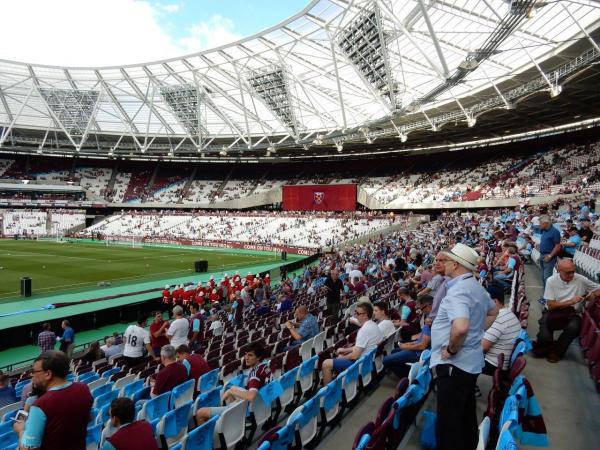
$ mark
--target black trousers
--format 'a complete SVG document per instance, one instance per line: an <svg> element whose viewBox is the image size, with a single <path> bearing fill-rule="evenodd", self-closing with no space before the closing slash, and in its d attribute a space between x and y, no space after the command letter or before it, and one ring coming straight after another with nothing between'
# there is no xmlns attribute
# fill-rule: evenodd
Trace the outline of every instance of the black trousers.
<svg viewBox="0 0 600 450"><path fill-rule="evenodd" d="M548 323L548 311L545 309L539 321L539 331L537 337L538 343L555 343L554 350L557 356L561 358L563 357L572 341L580 334L580 331L582 319L580 315L573 315L568 321L557 340L554 342L554 330L551 330Z"/></svg>
<svg viewBox="0 0 600 450"><path fill-rule="evenodd" d="M328 303L326 304L327 312L328 315L332 315L337 318L339 317L340 307L341 306L339 302L337 303Z"/></svg>
<svg viewBox="0 0 600 450"><path fill-rule="evenodd" d="M478 443L478 428L476 412L475 387L478 374L469 373L449 364L435 365L435 371L437 387L437 419L436 428L437 450L475 450Z"/></svg>

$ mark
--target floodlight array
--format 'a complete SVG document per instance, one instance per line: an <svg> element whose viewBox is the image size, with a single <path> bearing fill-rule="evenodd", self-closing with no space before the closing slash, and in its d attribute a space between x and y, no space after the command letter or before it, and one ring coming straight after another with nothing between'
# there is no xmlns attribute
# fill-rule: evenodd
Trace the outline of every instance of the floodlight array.
<svg viewBox="0 0 600 450"><path fill-rule="evenodd" d="M161 86L160 91L161 95L181 124L191 136L197 136L201 133L199 102L200 96L198 90L195 85L189 83L175 86Z"/></svg>
<svg viewBox="0 0 600 450"><path fill-rule="evenodd" d="M57 120L64 129L73 137L81 137L85 135L93 115L94 111L99 95L99 91L92 90L59 89L53 88L40 88L39 90L41 95Z"/></svg>

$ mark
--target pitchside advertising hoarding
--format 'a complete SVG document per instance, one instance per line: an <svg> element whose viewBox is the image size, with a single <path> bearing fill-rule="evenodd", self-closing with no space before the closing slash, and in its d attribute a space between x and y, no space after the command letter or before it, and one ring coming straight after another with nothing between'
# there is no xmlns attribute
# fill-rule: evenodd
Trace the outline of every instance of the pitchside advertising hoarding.
<svg viewBox="0 0 600 450"><path fill-rule="evenodd" d="M284 185L282 198L283 202L283 209L288 211L292 210L297 211L352 211L356 210L357 198L357 184L340 184L338 185Z"/></svg>

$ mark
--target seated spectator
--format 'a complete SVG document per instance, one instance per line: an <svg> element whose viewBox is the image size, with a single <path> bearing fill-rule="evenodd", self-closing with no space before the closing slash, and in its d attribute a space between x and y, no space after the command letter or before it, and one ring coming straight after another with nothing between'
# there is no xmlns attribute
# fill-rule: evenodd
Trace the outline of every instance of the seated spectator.
<svg viewBox="0 0 600 450"><path fill-rule="evenodd" d="M540 327L536 342L534 342L534 353L538 356L546 356L549 362L555 363L562 359L570 344L579 334L582 320L581 315L585 302L597 299L600 295L600 286L582 275L576 273L576 267L571 259L561 259L556 266L558 273L548 278L544 292L544 296L546 300L545 309L539 322ZM555 330L563 330L556 342L554 338Z"/></svg>
<svg viewBox="0 0 600 450"><path fill-rule="evenodd" d="M513 278L515 272L519 266L519 257L517 253L517 248L513 245L509 245L507 250L508 256L504 265L498 269L500 271L495 272L493 276L494 283L502 288L506 289L510 288Z"/></svg>
<svg viewBox="0 0 600 450"><path fill-rule="evenodd" d="M386 304L382 302L376 302L373 306L373 317L377 324L385 339L392 335L396 332L396 328L390 319L389 310Z"/></svg>
<svg viewBox="0 0 600 450"><path fill-rule="evenodd" d="M55 332L51 331L51 327L50 323L44 323L42 327L43 331L38 335L38 345L40 348L40 352L42 353L46 351L53 350L56 343L56 337Z"/></svg>
<svg viewBox="0 0 600 450"><path fill-rule="evenodd" d="M244 400L251 402L255 399L258 394L258 390L270 382L271 378L271 373L268 364L262 362L264 355L264 348L260 342L253 342L249 344L244 357L246 365L249 369L246 386L245 388L237 387L232 387L223 393L221 400L224 406L205 408L199 408L195 415L197 424L200 425L207 421L212 417L221 415L225 410L229 408L234 401L239 400Z"/></svg>
<svg viewBox="0 0 600 450"><path fill-rule="evenodd" d="M319 327L316 318L308 312L308 308L304 305L296 306L295 314L296 322L289 321L284 324L290 331L293 340L291 346L299 345L315 336L319 333Z"/></svg>
<svg viewBox="0 0 600 450"><path fill-rule="evenodd" d="M11 385L8 375L0 371L0 408L17 402L15 390Z"/></svg>
<svg viewBox="0 0 600 450"><path fill-rule="evenodd" d="M114 344L115 345L119 346L123 344L123 336L122 334L118 332L114 332L113 334Z"/></svg>
<svg viewBox="0 0 600 450"><path fill-rule="evenodd" d="M261 306L257 308L254 312L255 312L255 315L260 316L268 314L272 311L267 300L264 300L261 305Z"/></svg>
<svg viewBox="0 0 600 450"><path fill-rule="evenodd" d="M188 372L183 364L177 361L175 349L172 345L166 345L161 350L160 356L163 367L156 375L156 380L151 382L152 389L151 396L155 397L171 390L184 382L188 379Z"/></svg>
<svg viewBox="0 0 600 450"><path fill-rule="evenodd" d="M291 298L288 294L282 294L281 297L281 302L278 311L281 312L286 312L292 310L293 306L293 302Z"/></svg>
<svg viewBox="0 0 600 450"><path fill-rule="evenodd" d="M578 233L581 238L582 243L589 244L591 241L593 237L593 232L590 227L591 225L590 218L588 217L584 217L580 222L580 228L578 232Z"/></svg>
<svg viewBox="0 0 600 450"><path fill-rule="evenodd" d="M349 367L364 353L376 348L379 343L384 339L383 335L379 328L372 319L373 315L373 306L369 303L365 302L361 302L356 306L355 315L361 325L358 331L354 347L344 348L340 348L336 351L337 357L333 359L328 359L324 361L322 366L323 376L323 385L329 384L333 377L333 372L340 373Z"/></svg>
<svg viewBox="0 0 600 450"><path fill-rule="evenodd" d="M158 448L152 427L147 421L143 420L135 421L135 406L132 400L128 398L121 397L113 400L111 403L109 412L111 425L116 430L106 441L100 450L158 450Z"/></svg>
<svg viewBox="0 0 600 450"><path fill-rule="evenodd" d="M383 363L385 367L393 371L400 378L407 376L410 369L409 363L413 363L419 360L422 351L430 348L431 342L431 325L432 321L428 316L431 311L433 300L431 296L427 295L421 298L419 306L424 318L424 324L421 332L413 336L410 342L400 343L398 349L394 349L390 355L384 357Z"/></svg>
<svg viewBox="0 0 600 450"><path fill-rule="evenodd" d="M177 361L183 364L186 369L188 377L195 380L195 387L197 387L197 382L200 377L211 370L206 360L199 354L191 354L189 347L185 345L181 345L176 350Z"/></svg>
<svg viewBox="0 0 600 450"><path fill-rule="evenodd" d="M506 297L502 288L491 286L486 289L499 309L499 313L492 325L486 331L482 340L482 345L484 353L485 363L482 373L492 376L497 367L498 354L504 353L504 363L503 370L508 370L510 363L510 358L514 345L515 341L521 330L520 322L513 312L506 306Z"/></svg>
<svg viewBox="0 0 600 450"><path fill-rule="evenodd" d="M101 349L98 341L92 341L90 346L81 359L81 364L85 363L90 364L96 361L105 357L104 353Z"/></svg>
<svg viewBox="0 0 600 450"><path fill-rule="evenodd" d="M121 352L122 348L120 346L114 345L114 338L110 337L109 337L105 339L105 345L101 347L102 352L103 351L106 358L109 358Z"/></svg>
<svg viewBox="0 0 600 450"><path fill-rule="evenodd" d="M576 226L571 226L568 230L569 235L568 239L563 239L561 243L562 247L562 257L568 258L572 258L575 256L575 252L581 247L582 239L580 235L578 234L578 230Z"/></svg>

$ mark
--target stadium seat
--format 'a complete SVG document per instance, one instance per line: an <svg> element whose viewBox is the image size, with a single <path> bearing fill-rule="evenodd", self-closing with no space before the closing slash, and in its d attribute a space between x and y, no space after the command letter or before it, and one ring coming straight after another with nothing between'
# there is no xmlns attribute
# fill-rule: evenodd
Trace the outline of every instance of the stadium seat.
<svg viewBox="0 0 600 450"><path fill-rule="evenodd" d="M486 450L489 438L490 432L491 423L489 417L485 416L479 426L479 438L477 448L476 450Z"/></svg>
<svg viewBox="0 0 600 450"><path fill-rule="evenodd" d="M326 331L325 331L318 333L313 339L312 347L313 353L314 355L318 355L324 349L324 345L326 336Z"/></svg>
<svg viewBox="0 0 600 450"><path fill-rule="evenodd" d="M500 432L496 446L496 450L516 449L519 448L512 435L510 431L511 421L505 423Z"/></svg>
<svg viewBox="0 0 600 450"><path fill-rule="evenodd" d="M216 388L209 391L201 393L195 400L194 405L193 412L195 413L199 408L220 406L221 400L222 388Z"/></svg>
<svg viewBox="0 0 600 450"><path fill-rule="evenodd" d="M169 405L170 393L168 392L150 399L142 404L142 407L137 416L137 420L145 420L151 423L155 427L159 420L166 414L169 409Z"/></svg>
<svg viewBox="0 0 600 450"><path fill-rule="evenodd" d="M94 399L93 407L99 409L106 405L111 403L114 399L118 397L119 393L117 390L112 390L99 395L99 396ZM96 389L103 389L104 385L103 387ZM105 385L106 387L110 385Z"/></svg>
<svg viewBox="0 0 600 450"><path fill-rule="evenodd" d="M23 405L22 402L19 401L0 408L0 421L5 423L8 419L11 413L13 413L21 409Z"/></svg>
<svg viewBox="0 0 600 450"><path fill-rule="evenodd" d="M219 369L214 369L198 378L197 391L201 393L209 391L216 387L219 379Z"/></svg>
<svg viewBox="0 0 600 450"><path fill-rule="evenodd" d="M323 388L324 391L322 396L321 407L321 414L323 425L327 425L329 426L333 425L340 416L342 411L342 380L339 376L330 382L327 386Z"/></svg>
<svg viewBox="0 0 600 450"><path fill-rule="evenodd" d="M317 355L300 364L299 368L298 373L299 392L300 397L301 397L311 390L314 382L315 369L318 359Z"/></svg>
<svg viewBox="0 0 600 450"><path fill-rule="evenodd" d="M182 404L174 409L169 411L161 417L156 427L156 433L160 438L164 448L168 448L182 441L187 433L188 426L192 413L192 403L190 400L189 402Z"/></svg>
<svg viewBox="0 0 600 450"><path fill-rule="evenodd" d="M300 352L300 357L302 361L306 361L310 359L312 355L313 341L313 339L308 339L300 345L299 354Z"/></svg>
<svg viewBox="0 0 600 450"><path fill-rule="evenodd" d="M118 367L114 367L110 369L103 372L102 374L102 378L109 379L115 374L120 372L122 368Z"/></svg>
<svg viewBox="0 0 600 450"><path fill-rule="evenodd" d="M120 389L119 396L122 397L127 397L131 398L137 391L144 388L144 380L134 379L134 381L124 386ZM115 387L116 390L116 384Z"/></svg>
<svg viewBox="0 0 600 450"><path fill-rule="evenodd" d="M106 383L92 390L91 389L91 394L94 399L96 399L102 395L112 391L113 389L114 383L110 382L111 383Z"/></svg>
<svg viewBox="0 0 600 450"><path fill-rule="evenodd" d="M215 427L215 434L217 437L222 450L225 450L234 446L243 440L245 435L245 419L248 402L240 400L234 403L231 408L228 409L220 415Z"/></svg>
<svg viewBox="0 0 600 450"><path fill-rule="evenodd" d="M181 443L181 450L212 450L213 447L215 426L218 420L217 415L200 426L189 432L183 439Z"/></svg>
<svg viewBox="0 0 600 450"><path fill-rule="evenodd" d="M374 422L369 422L360 429L356 435L352 446L352 450L362 449L366 448L371 436L376 428Z"/></svg>
<svg viewBox="0 0 600 450"><path fill-rule="evenodd" d="M359 358L358 362L360 366L359 373L360 371L360 387L364 390L370 386L373 378L372 376L373 374L374 360L377 350L378 349L374 349L367 353L363 355Z"/></svg>
<svg viewBox="0 0 600 450"><path fill-rule="evenodd" d="M280 377L279 380L282 390L279 400L278 408L284 410L289 406L294 404L295 395L296 389L296 382L300 368L301 367L297 367L287 372Z"/></svg>
<svg viewBox="0 0 600 450"><path fill-rule="evenodd" d="M407 377L400 379L396 386L394 394L394 399L396 400L403 395L406 391L410 383L409 382Z"/></svg>
<svg viewBox="0 0 600 450"><path fill-rule="evenodd" d="M259 389L258 394L254 400L249 405L250 431L248 439L251 442L257 429L267 423L271 419L272 413L277 403L278 399L283 392L281 384L279 380L274 380Z"/></svg>
<svg viewBox="0 0 600 450"><path fill-rule="evenodd" d="M172 389L171 393L170 404L170 409L175 409L183 405L193 401L195 382L192 378L192 380L188 380Z"/></svg>
<svg viewBox="0 0 600 450"><path fill-rule="evenodd" d="M288 426L294 427L296 446L305 447L314 440L318 432L318 424L321 398L324 393L322 388L314 397L306 401L304 404L299 406L289 417L287 423Z"/></svg>
<svg viewBox="0 0 600 450"><path fill-rule="evenodd" d="M107 379L103 378L100 378L96 380L91 382L92 383L88 383L88 387L91 393L94 389L95 389L106 384L107 383Z"/></svg>
<svg viewBox="0 0 600 450"><path fill-rule="evenodd" d="M99 448L101 440L101 435L103 424L97 424L90 427L88 427L86 437L86 450L96 450Z"/></svg>
<svg viewBox="0 0 600 450"><path fill-rule="evenodd" d="M357 361L337 376L342 379L343 400L343 404L344 408L348 408L350 404L354 401L358 394L359 379L359 375L360 363Z"/></svg>

